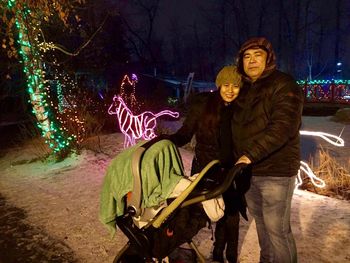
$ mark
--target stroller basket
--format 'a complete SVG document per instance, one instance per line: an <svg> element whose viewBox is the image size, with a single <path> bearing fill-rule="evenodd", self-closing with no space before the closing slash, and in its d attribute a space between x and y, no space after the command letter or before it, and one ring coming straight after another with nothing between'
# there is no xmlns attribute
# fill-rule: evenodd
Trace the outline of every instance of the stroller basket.
<svg viewBox="0 0 350 263"><path fill-rule="evenodd" d="M177 247L182 244L187 242L192 247L196 254L199 262L205 262L204 258L199 252L192 239L198 232L202 228L206 225L208 219L200 203L207 200L218 197L228 189L232 183L234 178L237 174L241 173L245 165L238 165L228 171L224 171L224 176L218 160L214 160L207 164L206 166L181 194L174 199L168 200L165 207L158 209L159 211L146 225L140 228L135 223L135 218L141 218L145 212L145 208L141 208L142 198L142 193L141 164L144 153L159 140L152 140L142 145L133 152L131 163L132 163L133 185L131 198L125 197L126 201L125 213L115 219L116 224L128 239L127 243L119 252L113 262L116 263L128 262L132 263L143 262L154 262L154 259L160 260L168 255ZM211 188L201 189L202 183L208 175L220 173L223 180L220 184L216 184ZM189 230L184 230L181 228L184 222L189 224ZM177 224L176 220L181 220L182 224ZM187 236L183 233L189 233ZM198 218L198 222L194 220Z"/></svg>

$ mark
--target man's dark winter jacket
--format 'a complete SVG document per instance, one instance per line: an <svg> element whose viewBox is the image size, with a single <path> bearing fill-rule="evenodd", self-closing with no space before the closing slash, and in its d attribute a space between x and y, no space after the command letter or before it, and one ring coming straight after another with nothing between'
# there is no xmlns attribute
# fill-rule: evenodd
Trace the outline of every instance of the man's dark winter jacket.
<svg viewBox="0 0 350 263"><path fill-rule="evenodd" d="M252 162L252 176L269 176L288 177L296 175L300 165L300 146L299 129L301 124L301 120L303 101L303 94L301 89L292 77L277 70L273 71L252 83L246 80L237 101L237 108L235 108L233 120L234 141L237 158L245 154Z"/></svg>
<svg viewBox="0 0 350 263"><path fill-rule="evenodd" d="M303 104L303 94L302 90L291 76L276 70L275 55L271 43L264 38L252 38L243 45L240 50L238 56L238 71L241 73L244 80L244 84L236 101L238 106L235 110L233 119L234 141L237 158L246 155L252 162L252 176L266 176L289 177L296 175L300 165L300 140L299 129L301 125L301 120ZM243 55L246 50L260 48L267 52L266 64L263 74L253 83L245 73L243 65Z"/></svg>

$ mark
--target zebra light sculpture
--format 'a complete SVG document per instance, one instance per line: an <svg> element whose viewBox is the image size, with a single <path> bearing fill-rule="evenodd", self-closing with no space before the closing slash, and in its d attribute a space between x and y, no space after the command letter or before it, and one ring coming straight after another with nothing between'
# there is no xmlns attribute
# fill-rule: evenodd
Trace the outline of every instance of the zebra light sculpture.
<svg viewBox="0 0 350 263"><path fill-rule="evenodd" d="M169 110L164 110L158 113L154 113L150 111L146 111L138 115L134 115L128 107L120 96L113 96L113 101L108 110L109 115L116 115L118 122L120 130L124 135L124 148L134 145L138 139L150 140L156 137L154 130L156 127L157 123L156 119L161 116L166 115L170 116L174 118L179 118L179 112L173 112Z"/></svg>

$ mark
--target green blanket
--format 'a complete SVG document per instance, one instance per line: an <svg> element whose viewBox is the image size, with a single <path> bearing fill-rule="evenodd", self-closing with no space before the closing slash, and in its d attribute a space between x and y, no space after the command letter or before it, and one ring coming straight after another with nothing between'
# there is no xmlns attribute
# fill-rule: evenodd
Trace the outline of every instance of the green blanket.
<svg viewBox="0 0 350 263"><path fill-rule="evenodd" d="M184 175L183 163L177 148L170 140L161 140L153 145L145 151L141 164L142 196L142 207L149 207L156 206L167 199L179 181ZM136 145L126 149L113 159L108 167L103 183L100 199L100 207L99 216L100 220L110 231L113 236L116 229L116 217L122 215L124 212L125 205L123 197L132 190L133 184L133 177L131 167L131 163L132 155L137 148L145 142L141 142Z"/></svg>

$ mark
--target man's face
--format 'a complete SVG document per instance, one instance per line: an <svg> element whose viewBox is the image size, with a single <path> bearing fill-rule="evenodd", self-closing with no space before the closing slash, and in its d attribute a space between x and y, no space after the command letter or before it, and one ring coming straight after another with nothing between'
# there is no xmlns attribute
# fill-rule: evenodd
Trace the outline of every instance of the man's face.
<svg viewBox="0 0 350 263"><path fill-rule="evenodd" d="M246 74L253 82L257 80L262 74L265 68L266 64L267 56L267 52L260 48L256 48L258 49L249 49L244 52L243 57L243 65L244 71Z"/></svg>
<svg viewBox="0 0 350 263"><path fill-rule="evenodd" d="M240 84L238 83L235 84L231 83L226 83L222 85L221 84L220 93L220 94L222 98L225 102L229 103L236 99L239 93L240 89Z"/></svg>

